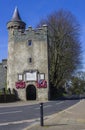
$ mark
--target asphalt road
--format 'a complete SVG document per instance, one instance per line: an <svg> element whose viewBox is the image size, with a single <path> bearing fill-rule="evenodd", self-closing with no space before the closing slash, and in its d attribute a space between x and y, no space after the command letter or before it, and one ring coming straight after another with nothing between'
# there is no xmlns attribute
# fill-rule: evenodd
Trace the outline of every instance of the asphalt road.
<svg viewBox="0 0 85 130"><path fill-rule="evenodd" d="M37 104L33 105L20 106L10 107L6 107L0 108L0 130L21 130L30 125L34 123L39 122L40 114L40 104ZM49 116L60 111L65 109L77 103L79 101L77 100L66 100L62 101L53 101L47 102L43 104L44 116L44 117L49 118L48 116Z"/></svg>

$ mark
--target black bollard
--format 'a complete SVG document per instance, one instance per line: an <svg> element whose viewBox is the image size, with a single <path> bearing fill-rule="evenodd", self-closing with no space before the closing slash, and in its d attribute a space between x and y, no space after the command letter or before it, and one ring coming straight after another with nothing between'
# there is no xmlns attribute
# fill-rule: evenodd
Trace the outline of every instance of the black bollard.
<svg viewBox="0 0 85 130"><path fill-rule="evenodd" d="M43 120L43 103L40 103L40 125L43 126L44 125Z"/></svg>

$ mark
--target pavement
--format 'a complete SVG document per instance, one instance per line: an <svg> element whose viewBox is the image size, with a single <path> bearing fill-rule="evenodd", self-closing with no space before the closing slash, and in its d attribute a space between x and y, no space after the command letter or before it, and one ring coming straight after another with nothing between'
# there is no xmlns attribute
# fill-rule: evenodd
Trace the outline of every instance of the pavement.
<svg viewBox="0 0 85 130"><path fill-rule="evenodd" d="M50 117L48 117L50 118L46 120L45 118L44 122L44 126L40 126L40 125L39 121L37 124L34 124L23 130L85 130L85 99L81 99L83 100L79 100L81 101L71 107L61 112L55 114Z"/></svg>

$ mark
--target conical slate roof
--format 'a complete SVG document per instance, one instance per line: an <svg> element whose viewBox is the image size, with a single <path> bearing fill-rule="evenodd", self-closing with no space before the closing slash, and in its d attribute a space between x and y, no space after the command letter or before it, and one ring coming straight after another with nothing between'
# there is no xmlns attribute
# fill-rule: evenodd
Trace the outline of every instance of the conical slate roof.
<svg viewBox="0 0 85 130"><path fill-rule="evenodd" d="M17 6L14 11L13 16L11 21L22 21L20 16L19 13Z"/></svg>

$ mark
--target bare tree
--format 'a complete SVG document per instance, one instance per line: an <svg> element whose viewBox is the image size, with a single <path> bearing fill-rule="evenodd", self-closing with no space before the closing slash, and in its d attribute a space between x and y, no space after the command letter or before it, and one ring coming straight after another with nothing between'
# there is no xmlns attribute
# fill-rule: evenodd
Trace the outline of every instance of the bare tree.
<svg viewBox="0 0 85 130"><path fill-rule="evenodd" d="M40 26L45 23L46 24L48 25L48 31L49 49L49 69L50 85L51 85L58 89L59 88L60 88L65 84L66 80L70 78L71 74L78 68L81 62L80 58L81 50L79 35L80 35L80 27L76 19L70 12L62 10L55 12L47 17L47 19L43 20L41 20L38 26Z"/></svg>

